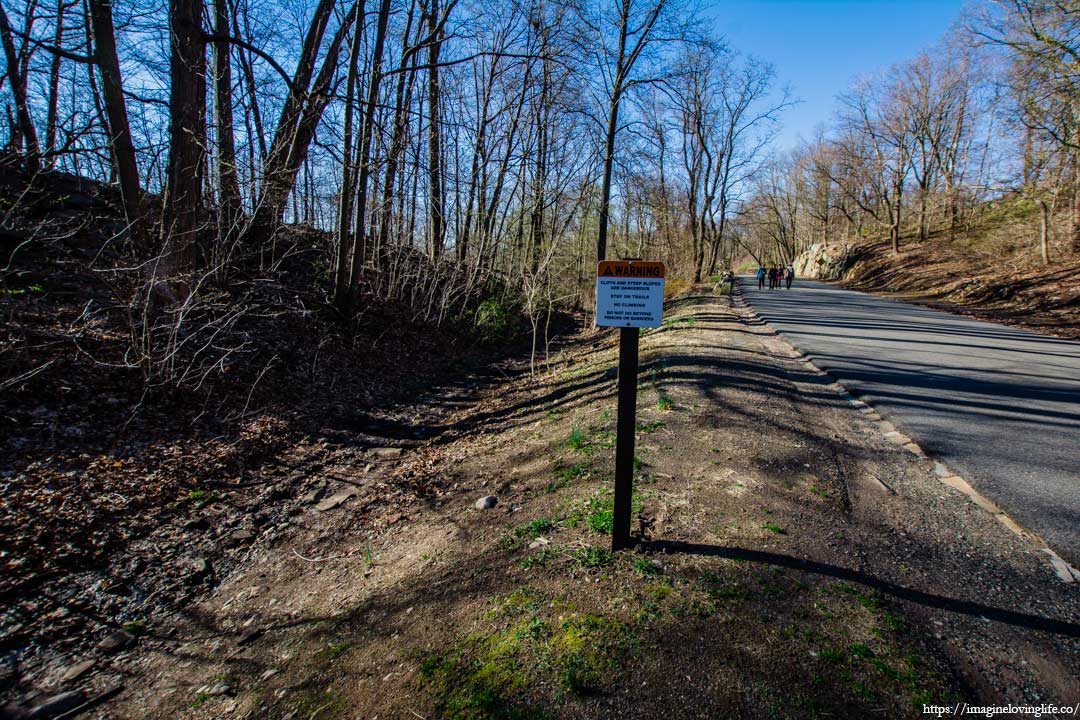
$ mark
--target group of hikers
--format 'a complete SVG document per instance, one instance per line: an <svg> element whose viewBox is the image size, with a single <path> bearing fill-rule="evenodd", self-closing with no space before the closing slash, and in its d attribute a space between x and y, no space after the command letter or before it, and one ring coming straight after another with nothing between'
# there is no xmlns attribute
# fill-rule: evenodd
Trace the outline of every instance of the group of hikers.
<svg viewBox="0 0 1080 720"><path fill-rule="evenodd" d="M765 266L759 266L756 275L758 283L758 289L764 289L767 278L769 285L769 289L775 289L783 287L790 290L794 277L794 266L789 264L786 268L776 265L774 265L767 269Z"/></svg>

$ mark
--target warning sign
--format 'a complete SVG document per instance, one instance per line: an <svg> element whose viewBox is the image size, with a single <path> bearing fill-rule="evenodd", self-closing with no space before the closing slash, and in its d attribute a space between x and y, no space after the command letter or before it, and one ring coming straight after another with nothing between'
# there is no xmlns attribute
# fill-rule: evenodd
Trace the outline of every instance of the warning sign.
<svg viewBox="0 0 1080 720"><path fill-rule="evenodd" d="M662 323L663 299L665 268L664 263L652 261L600 261L597 271L596 307L596 325L604 327L659 327Z"/></svg>

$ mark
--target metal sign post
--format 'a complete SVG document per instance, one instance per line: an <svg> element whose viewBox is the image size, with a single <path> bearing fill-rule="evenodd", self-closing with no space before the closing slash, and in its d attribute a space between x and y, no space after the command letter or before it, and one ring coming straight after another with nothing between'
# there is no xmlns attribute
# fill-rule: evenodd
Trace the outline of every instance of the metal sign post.
<svg viewBox="0 0 1080 720"><path fill-rule="evenodd" d="M665 268L660 262L630 261L603 261L598 264L596 325L620 327L620 346L618 372L618 404L612 548L615 551L632 546L630 536L632 504L639 341L639 327L659 327L662 323L663 295Z"/></svg>
<svg viewBox="0 0 1080 720"><path fill-rule="evenodd" d="M633 482L633 462L635 451L636 407L639 345L639 328L621 328L620 333L618 380L618 401L615 460L614 501L614 516L612 542L613 551L632 546L630 540Z"/></svg>

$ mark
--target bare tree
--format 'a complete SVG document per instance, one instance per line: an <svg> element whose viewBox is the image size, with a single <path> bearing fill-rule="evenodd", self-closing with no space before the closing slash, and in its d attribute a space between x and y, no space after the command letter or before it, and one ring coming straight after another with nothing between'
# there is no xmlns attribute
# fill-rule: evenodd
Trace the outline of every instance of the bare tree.
<svg viewBox="0 0 1080 720"><path fill-rule="evenodd" d="M166 194L163 210L161 252L156 275L161 281L154 290L170 301L183 300L190 290L190 282L184 277L195 269L197 235L199 228L206 153L206 135L205 34L201 27L203 0L174 0L170 7L170 53L169 152Z"/></svg>
<svg viewBox="0 0 1080 720"><path fill-rule="evenodd" d="M7 67L7 76L15 103L19 134L19 139L26 145L25 162L28 168L35 169L39 166L41 153L35 127L30 115L27 94L27 85L24 62L15 47L12 29L6 12L0 3L0 41L2 41Z"/></svg>
<svg viewBox="0 0 1080 720"><path fill-rule="evenodd" d="M151 250L140 186L139 171L127 110L120 65L117 53L111 6L111 0L88 0L91 14L90 23L93 29L93 60L101 73L103 104L107 118L113 161L117 170L123 203L131 239L137 254L144 259L150 256Z"/></svg>
<svg viewBox="0 0 1080 720"><path fill-rule="evenodd" d="M647 0L643 3L632 0L598 0L598 4L588 8L584 15L584 22L594 35L595 53L602 82L602 96L606 102L603 161L597 241L597 261L606 259L611 190L615 156L615 145L620 125L620 111L625 95L635 86L660 80L662 75L649 72L639 73L643 60L651 48L668 41L686 38L684 31L662 32L676 29L666 22L669 16L676 16L681 21L686 21L686 16L680 17L679 9L673 0Z"/></svg>
<svg viewBox="0 0 1080 720"><path fill-rule="evenodd" d="M230 31L228 0L214 0L214 33L217 38L213 44L214 76L214 99L217 160L216 164L218 200L218 246L223 249L230 244L236 232L242 207L236 160L233 113L233 89L231 67L230 47L224 38Z"/></svg>
<svg viewBox="0 0 1080 720"><path fill-rule="evenodd" d="M1080 79L1076 69L1080 63L1080 10L1073 3L1042 0L992 0L983 5L973 7L967 22L968 33L977 41L1004 48L1026 64L1039 81L1021 106L1023 122L1048 134L1070 155L1074 168L1080 168ZM1074 250L1080 250L1080 174L1074 170L1073 195L1073 210L1071 234Z"/></svg>

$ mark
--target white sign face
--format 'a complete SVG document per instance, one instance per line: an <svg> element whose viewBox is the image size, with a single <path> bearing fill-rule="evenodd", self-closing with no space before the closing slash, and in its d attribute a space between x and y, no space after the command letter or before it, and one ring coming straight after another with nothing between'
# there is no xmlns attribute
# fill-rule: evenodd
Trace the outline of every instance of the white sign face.
<svg viewBox="0 0 1080 720"><path fill-rule="evenodd" d="M596 325L603 327L635 327L639 328L658 327L662 325L664 282L663 265L658 263L640 263L641 268L632 263L615 263L610 261L599 264L596 292ZM660 269L656 272L657 264Z"/></svg>

